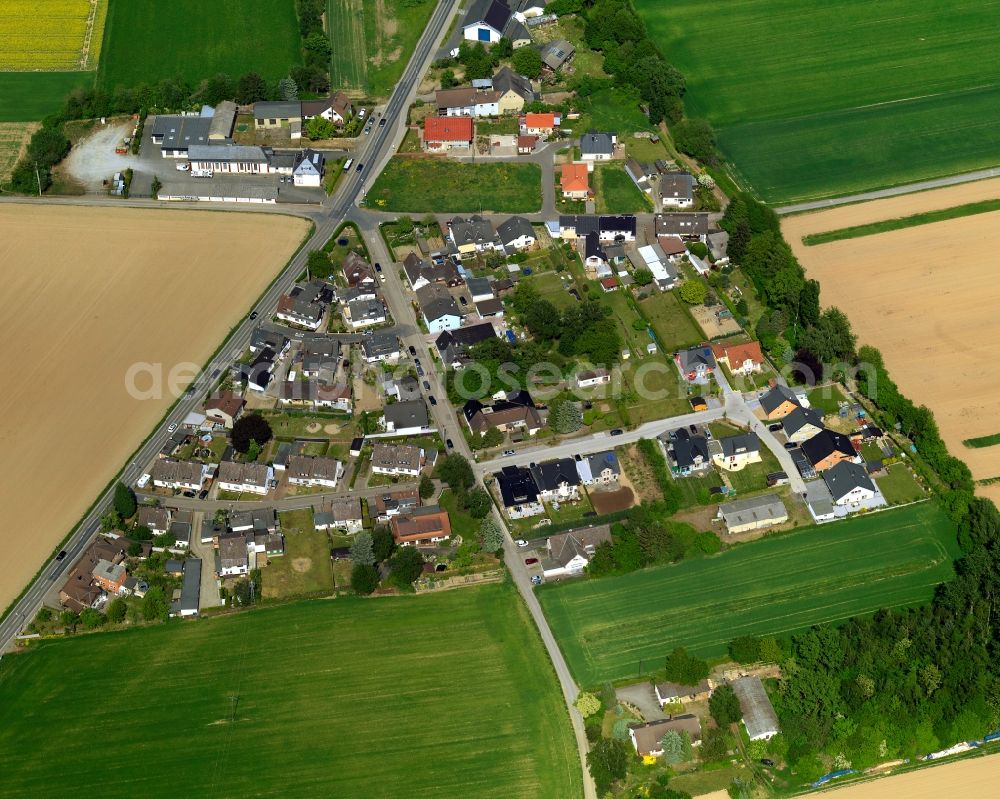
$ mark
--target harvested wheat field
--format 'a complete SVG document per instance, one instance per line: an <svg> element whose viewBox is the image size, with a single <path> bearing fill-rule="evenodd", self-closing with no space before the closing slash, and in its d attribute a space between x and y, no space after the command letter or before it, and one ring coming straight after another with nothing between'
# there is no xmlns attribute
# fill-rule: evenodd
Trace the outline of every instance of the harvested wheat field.
<svg viewBox="0 0 1000 799"><path fill-rule="evenodd" d="M309 229L306 221L275 215L169 210L0 205L0 262L3 266L1 335L10 356L0 403L0 442L8 469L0 483L0 504L6 517L0 533L4 556L0 561L0 609L6 608L166 411L174 398L164 391L158 399L136 400L125 389L128 366L141 362L163 364L165 375L176 363L204 363L287 261Z"/></svg>
<svg viewBox="0 0 1000 799"><path fill-rule="evenodd" d="M873 345L881 351L891 375L904 394L932 409L949 450L968 464L977 480L1000 475L1000 446L972 449L962 446L963 439L1000 433L1000 363L994 355L994 343L1000 336L1000 283L996 279L995 255L1000 249L1000 213L992 212L809 247L800 240L806 235L999 197L1000 180L994 180L785 218L781 228L809 277L820 280L824 305L836 305L847 313L861 344ZM1000 499L999 484L981 488L981 493Z"/></svg>

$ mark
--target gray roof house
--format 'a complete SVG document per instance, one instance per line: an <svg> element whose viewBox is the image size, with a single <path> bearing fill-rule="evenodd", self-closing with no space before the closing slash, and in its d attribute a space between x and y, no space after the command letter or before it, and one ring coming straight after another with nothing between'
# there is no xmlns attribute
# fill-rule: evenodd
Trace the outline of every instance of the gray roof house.
<svg viewBox="0 0 1000 799"><path fill-rule="evenodd" d="M415 400L392 403L384 408L383 416L385 424L386 432L401 432L419 429L427 427L429 419L427 409L422 398Z"/></svg>
<svg viewBox="0 0 1000 799"><path fill-rule="evenodd" d="M488 249L500 249L500 243L492 222L478 215L474 215L468 218L454 217L448 224L450 237L455 246L460 249L473 245L477 251Z"/></svg>
<svg viewBox="0 0 1000 799"><path fill-rule="evenodd" d="M661 204L665 207L687 208L693 205L694 199L694 177L688 173L678 172L664 173L660 178L660 196Z"/></svg>
<svg viewBox="0 0 1000 799"><path fill-rule="evenodd" d="M787 511L780 498L776 495L765 495L727 503L719 505L719 515L726 525L728 534L737 534L765 528L787 521L788 517Z"/></svg>
<svg viewBox="0 0 1000 799"><path fill-rule="evenodd" d="M863 466L847 461L841 461L829 469L825 470L822 475L825 482L835 503L843 504L854 499L869 499L877 493L876 487Z"/></svg>
<svg viewBox="0 0 1000 799"><path fill-rule="evenodd" d="M254 104L254 118L259 124L265 120L272 119L282 121L301 120L302 107L300 101L261 101Z"/></svg>
<svg viewBox="0 0 1000 799"><path fill-rule="evenodd" d="M611 543L612 539L609 524L590 528L577 529L549 537L546 546L547 555L542 559L543 575L548 578L580 574L593 556L598 546L603 543Z"/></svg>
<svg viewBox="0 0 1000 799"><path fill-rule="evenodd" d="M591 131L582 135L580 140L581 158L585 160L603 160L610 159L613 155L617 137L611 133Z"/></svg>
<svg viewBox="0 0 1000 799"><path fill-rule="evenodd" d="M497 228L497 234L505 250L516 250L525 249L533 245L537 238L530 222L522 216L512 216Z"/></svg>
<svg viewBox="0 0 1000 799"><path fill-rule="evenodd" d="M676 362L683 375L690 379L701 376L714 370L717 366L711 346L699 346L678 351L675 357Z"/></svg>
<svg viewBox="0 0 1000 799"><path fill-rule="evenodd" d="M362 348L366 362L371 363L384 360L389 360L399 356L400 350L398 339L394 334L376 333L370 336L366 336L362 344Z"/></svg>
<svg viewBox="0 0 1000 799"><path fill-rule="evenodd" d="M513 92L521 97L526 104L535 100L535 93L529 79L515 72L508 67L503 67L492 77L492 88L502 94Z"/></svg>
<svg viewBox="0 0 1000 799"><path fill-rule="evenodd" d="M733 458L760 451L760 441L756 433L750 432L719 438L719 444L721 448L721 453L724 458Z"/></svg>
<svg viewBox="0 0 1000 799"><path fill-rule="evenodd" d="M674 212L655 215L655 233L656 237L665 236L677 236L690 240L696 239L701 240L707 236L709 229L709 214L704 212Z"/></svg>
<svg viewBox="0 0 1000 799"><path fill-rule="evenodd" d="M710 465L708 443L704 435L696 434L692 435L687 428L680 428L672 434L671 447L668 452L673 470L682 475L686 475L698 470L706 468Z"/></svg>
<svg viewBox="0 0 1000 799"><path fill-rule="evenodd" d="M797 407L781 420L783 431L790 441L802 441L811 437L824 428L822 414L810 408Z"/></svg>
<svg viewBox="0 0 1000 799"><path fill-rule="evenodd" d="M443 328L433 325L436 321L445 319L449 317L460 320L461 312L455 300L446 288L438 284L428 284L416 290L417 300L425 321L429 327L433 326L436 331Z"/></svg>
<svg viewBox="0 0 1000 799"><path fill-rule="evenodd" d="M561 499L572 498L578 495L577 487L582 483L573 458L563 458L538 464L530 464L529 469L543 499Z"/></svg>
<svg viewBox="0 0 1000 799"><path fill-rule="evenodd" d="M550 70L555 71L559 69L575 56L575 46L565 39L558 39L543 45L540 50L540 55L544 66Z"/></svg>
<svg viewBox="0 0 1000 799"><path fill-rule="evenodd" d="M780 732L778 721L775 711L760 679L755 676L745 676L732 683L733 689L739 699L743 717L743 722L751 741L758 740L768 740Z"/></svg>
<svg viewBox="0 0 1000 799"><path fill-rule="evenodd" d="M198 559L188 559L183 562L184 566L180 597L172 603L171 614L176 616L187 617L197 616L199 611L202 561Z"/></svg>
<svg viewBox="0 0 1000 799"><path fill-rule="evenodd" d="M607 483L617 481L621 473L621 466L614 451L610 450L581 456L576 463L578 473L584 485L591 485L595 483Z"/></svg>

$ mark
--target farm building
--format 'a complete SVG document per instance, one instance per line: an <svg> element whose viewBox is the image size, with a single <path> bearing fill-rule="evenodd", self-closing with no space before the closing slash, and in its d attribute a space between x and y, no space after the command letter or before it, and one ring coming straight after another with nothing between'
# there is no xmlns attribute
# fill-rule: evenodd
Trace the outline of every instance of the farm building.
<svg viewBox="0 0 1000 799"><path fill-rule="evenodd" d="M654 684L654 690L657 700L661 707L670 704L703 701L709 698L714 687L714 683L709 679L703 679L696 685L686 685L670 682L663 682Z"/></svg>
<svg viewBox="0 0 1000 799"><path fill-rule="evenodd" d="M515 48L527 45L531 40L528 30L512 9L504 0L474 0L470 5L462 23L463 38L467 41L480 42L486 44L495 44L505 37L509 39Z"/></svg>
<svg viewBox="0 0 1000 799"><path fill-rule="evenodd" d="M771 702L760 679L755 676L747 676L734 681L732 686L740 702L744 725L751 741L760 740L768 740L779 733L780 729L775 711Z"/></svg>
<svg viewBox="0 0 1000 799"><path fill-rule="evenodd" d="M765 495L723 504L719 506L719 517L726 523L727 532L732 535L755 531L786 522L788 518L787 511L780 498L776 495Z"/></svg>

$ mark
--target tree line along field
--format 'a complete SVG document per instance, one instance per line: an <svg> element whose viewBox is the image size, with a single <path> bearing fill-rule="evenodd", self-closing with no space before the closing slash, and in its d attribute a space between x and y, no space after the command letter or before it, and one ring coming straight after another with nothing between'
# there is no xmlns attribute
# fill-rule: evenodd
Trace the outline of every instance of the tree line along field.
<svg viewBox="0 0 1000 799"><path fill-rule="evenodd" d="M178 78L194 83L223 71L234 78L253 70L269 80L287 76L291 66L301 61L299 30L294 0L254 0L252 8L243 0L172 0L168 2L136 2L132 0L111 0L105 30L105 46L98 77L99 86L110 91L119 86L132 87L165 79Z"/></svg>
<svg viewBox="0 0 1000 799"><path fill-rule="evenodd" d="M637 8L664 54L686 77L688 90L685 100L688 116L708 118L717 128L722 149L734 164L738 174L769 202L780 202L847 193L992 165L1000 161L1000 59L995 58L994 32L1000 20L1000 7L971 0L960 0L944 5L901 0L872 4L848 0L817 4L801 0L743 0L738 3L712 4L699 0L679 0L668 5L654 0L635 0Z"/></svg>
<svg viewBox="0 0 1000 799"><path fill-rule="evenodd" d="M576 749L555 676L524 607L511 588L497 585L419 597L322 600L284 605L223 617L47 642L23 655L4 657L0 671L0 797L55 796L76 792L105 797L173 797L182 785L184 795L221 797L281 796L540 797L578 797L582 790ZM94 753L95 733L103 751L114 752L114 768Z"/></svg>
<svg viewBox="0 0 1000 799"><path fill-rule="evenodd" d="M872 514L741 545L718 556L658 567L622 576L580 581L542 589L538 596L562 650L581 686L653 672L675 647L682 646L701 657L722 655L729 640L742 635L785 635L819 623L840 621L881 608L918 604L930 599L935 585L950 578L957 549L954 527L941 509L931 502Z"/></svg>

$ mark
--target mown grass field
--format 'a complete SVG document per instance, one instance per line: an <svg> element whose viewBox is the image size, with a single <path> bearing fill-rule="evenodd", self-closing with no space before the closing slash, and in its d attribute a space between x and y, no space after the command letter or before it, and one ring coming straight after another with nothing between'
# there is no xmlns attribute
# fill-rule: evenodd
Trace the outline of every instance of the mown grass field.
<svg viewBox="0 0 1000 799"><path fill-rule="evenodd" d="M656 0L635 0L652 37L687 79L686 105L690 116L709 118L718 129L721 148L734 163L738 174L768 201L781 202L848 193L1000 164L1000 65L992 33L1000 22L1000 7L975 0L957 0L946 5L905 0L887 0L876 5L847 0L819 4L798 0L744 0L738 3L710 4L695 0L665 4Z"/></svg>
<svg viewBox="0 0 1000 799"><path fill-rule="evenodd" d="M671 351L698 344L704 340L703 335L685 308L676 291L655 293L639 303L644 315L649 321L659 339L659 344L667 350Z"/></svg>
<svg viewBox="0 0 1000 799"><path fill-rule="evenodd" d="M722 655L729 640L743 634L787 634L821 622L835 622L882 608L917 604L930 598L935 585L949 578L957 551L954 529L942 510L929 502L893 511L878 513L745 544L720 555L617 577L580 581L542 589L538 596L560 645L578 681L584 686L654 671L677 645L705 657Z"/></svg>
<svg viewBox="0 0 1000 799"><path fill-rule="evenodd" d="M95 72L0 72L0 122L24 122L37 121L60 109L66 96L74 89L82 86L93 85Z"/></svg>
<svg viewBox="0 0 1000 799"><path fill-rule="evenodd" d="M541 171L536 163L490 163L468 164L437 158L393 157L366 194L365 206L379 210L419 213L475 213L491 211L501 213L538 212L541 207Z"/></svg>
<svg viewBox="0 0 1000 799"><path fill-rule="evenodd" d="M433 0L327 0L327 27L333 49L331 60L331 82L333 87L365 94L374 97L385 97L391 93L414 49L436 4Z"/></svg>
<svg viewBox="0 0 1000 799"><path fill-rule="evenodd" d="M594 172L594 183L596 191L596 209L598 213L625 214L650 212L651 205L646 196L639 190L625 171L623 162L609 164L597 165Z"/></svg>
<svg viewBox="0 0 1000 799"><path fill-rule="evenodd" d="M105 43L98 79L101 86L110 90L118 86L132 87L165 79L181 78L194 84L218 72L226 73L235 79L244 73L253 71L270 80L287 76L290 68L301 61L299 32L294 0L255 0L251 11L243 0L179 0L151 3L128 0L111 0L105 28Z"/></svg>
<svg viewBox="0 0 1000 799"><path fill-rule="evenodd" d="M579 797L580 769L568 719L554 675L525 609L511 588L490 586L426 596L368 600L318 600L262 609L234 616L45 643L25 656L3 658L0 667L0 797L59 796L76 791L105 798L198 796L229 797L335 796L340 797ZM94 748L99 739L99 751L114 752L114 768Z"/></svg>

